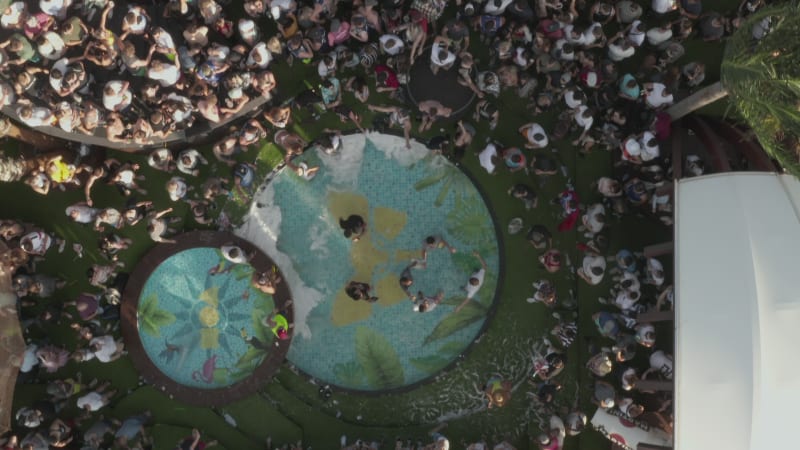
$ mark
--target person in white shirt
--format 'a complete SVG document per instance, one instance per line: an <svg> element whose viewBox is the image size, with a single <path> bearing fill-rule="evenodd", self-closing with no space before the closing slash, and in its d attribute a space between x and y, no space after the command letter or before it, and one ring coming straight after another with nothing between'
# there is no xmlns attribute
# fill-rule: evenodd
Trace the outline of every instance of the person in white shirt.
<svg viewBox="0 0 800 450"><path fill-rule="evenodd" d="M573 110L585 104L587 100L586 96L580 89L576 88L568 88L564 93L564 99L566 104L568 108Z"/></svg>
<svg viewBox="0 0 800 450"><path fill-rule="evenodd" d="M123 32L127 32L134 35L139 35L144 34L148 26L150 18L146 11L141 6L128 6L128 13L123 17L122 28Z"/></svg>
<svg viewBox="0 0 800 450"><path fill-rule="evenodd" d="M643 30L643 23L639 20L634 20L627 29L627 39L633 46L638 47L642 46L644 42L646 36Z"/></svg>
<svg viewBox="0 0 800 450"><path fill-rule="evenodd" d="M657 109L663 106L672 104L674 99L671 93L664 84L655 82L651 83L647 83L644 85L645 89L645 98L646 104L652 108Z"/></svg>
<svg viewBox="0 0 800 450"><path fill-rule="evenodd" d="M633 292L639 292L641 288L641 284L637 275L635 272L624 271L620 277L618 277L618 283L614 285L614 288L618 290L627 290Z"/></svg>
<svg viewBox="0 0 800 450"><path fill-rule="evenodd" d="M208 164L208 161L195 149L184 149L179 155L177 159L177 166L178 170L186 174L194 176L200 175L198 167L201 164Z"/></svg>
<svg viewBox="0 0 800 450"><path fill-rule="evenodd" d="M447 48L447 39L441 36L437 36L431 50L431 70L435 76L441 68L447 70L452 67L456 59L456 55Z"/></svg>
<svg viewBox="0 0 800 450"><path fill-rule="evenodd" d="M404 46L403 42L397 35L391 34L383 34L379 39L381 50L385 53L389 55L394 56L400 53L404 50Z"/></svg>
<svg viewBox="0 0 800 450"><path fill-rule="evenodd" d="M576 108L573 117L578 126L582 128L582 133L576 140L572 141L574 145L578 145L588 134L593 124L593 116L594 112L584 104Z"/></svg>
<svg viewBox="0 0 800 450"><path fill-rule="evenodd" d="M646 33L646 37L649 44L657 47L664 43L672 38L672 30L670 24L666 24L662 26L649 29Z"/></svg>
<svg viewBox="0 0 800 450"><path fill-rule="evenodd" d="M464 301L455 308L454 312L460 311L477 293L483 284L486 273L487 267L486 263L478 252L471 253L480 261L481 268L471 274L467 284L464 288L466 292L466 297Z"/></svg>
<svg viewBox="0 0 800 450"><path fill-rule="evenodd" d="M174 55L177 54L176 47L173 39L171 35L164 29L160 27L156 27L151 34L152 39L155 44L157 52L170 55Z"/></svg>
<svg viewBox="0 0 800 450"><path fill-rule="evenodd" d="M530 123L522 126L518 131L526 138L528 142L525 146L527 148L532 149L545 148L549 143L547 135L542 126L537 123Z"/></svg>
<svg viewBox="0 0 800 450"><path fill-rule="evenodd" d="M231 244L221 246L220 250L224 258L229 262L235 264L245 264L250 260L250 256L242 249L238 246Z"/></svg>
<svg viewBox="0 0 800 450"><path fill-rule="evenodd" d="M659 157L660 153L658 142L654 134L649 131L644 131L639 141L641 149L641 154L640 156L642 161L645 162L651 161Z"/></svg>
<svg viewBox="0 0 800 450"><path fill-rule="evenodd" d="M562 61L574 61L576 57L573 45L568 42L567 40L562 38L555 42L553 50L551 51L551 55L555 58Z"/></svg>
<svg viewBox="0 0 800 450"><path fill-rule="evenodd" d="M584 34L581 30L576 29L573 24L569 24L563 29L566 42L578 46L584 46L586 43L586 38Z"/></svg>
<svg viewBox="0 0 800 450"><path fill-rule="evenodd" d="M253 20L246 18L240 18L237 24L237 29L241 38L247 45L252 46L256 41L259 37L259 32L258 28Z"/></svg>
<svg viewBox="0 0 800 450"><path fill-rule="evenodd" d="M116 340L110 335L101 336L92 338L89 345L90 356L84 360L95 358L100 362L107 363L118 359L122 354L124 350L124 345L122 339Z"/></svg>
<svg viewBox="0 0 800 450"><path fill-rule="evenodd" d="M246 63L247 67L254 68L264 69L272 62L272 55L267 48L266 43L262 41L256 44L249 53Z"/></svg>
<svg viewBox="0 0 800 450"><path fill-rule="evenodd" d="M668 380L673 380L673 356L667 354L661 350L657 350L651 354L649 359L650 365L653 370L657 371Z"/></svg>
<svg viewBox="0 0 800 450"><path fill-rule="evenodd" d="M323 57L320 61L317 68L318 73L321 78L326 78L335 74L337 69L337 52L332 52Z"/></svg>
<svg viewBox="0 0 800 450"><path fill-rule="evenodd" d="M582 266L577 270L576 274L590 285L596 285L600 283L604 276L606 268L606 259L602 256L594 254L587 254L583 259Z"/></svg>
<svg viewBox="0 0 800 450"><path fill-rule="evenodd" d="M10 4L0 16L0 25L5 29L17 29L22 27L23 22L27 17L26 11L27 9L25 2L18 1Z"/></svg>
<svg viewBox="0 0 800 450"><path fill-rule="evenodd" d="M488 0L484 7L483 12L488 15L498 16L503 14L507 7L511 4L513 0Z"/></svg>
<svg viewBox="0 0 800 450"><path fill-rule="evenodd" d="M67 9L71 6L72 2L71 0L39 0L39 6L41 11L62 21L66 18Z"/></svg>
<svg viewBox="0 0 800 450"><path fill-rule="evenodd" d="M54 117L52 112L49 108L37 106L33 106L28 104L24 104L16 108L16 113L20 121L22 121L27 127L35 127L51 125L54 123Z"/></svg>
<svg viewBox="0 0 800 450"><path fill-rule="evenodd" d="M159 82L162 87L168 87L173 85L177 82L181 75L179 59L175 58L175 65L166 63L160 60L152 60L148 69L147 74L148 78Z"/></svg>
<svg viewBox="0 0 800 450"><path fill-rule="evenodd" d="M601 232L605 225L605 209L602 203L594 203L586 209L586 213L582 217L582 222L586 232L585 237L592 237L597 233Z"/></svg>
<svg viewBox="0 0 800 450"><path fill-rule="evenodd" d="M622 160L629 162L633 164L641 164L641 146L639 142L635 136L631 136L621 143L621 154Z"/></svg>
<svg viewBox="0 0 800 450"><path fill-rule="evenodd" d="M90 392L78 398L76 402L78 407L83 410L90 412L97 411L110 403L111 398L116 394L116 390L109 391L105 391L111 384L107 381L106 381L93 391Z"/></svg>
<svg viewBox="0 0 800 450"><path fill-rule="evenodd" d="M105 108L111 111L119 111L123 110L129 106L132 100L132 94L130 90L128 81L114 80L106 82L103 92L103 104Z"/></svg>
<svg viewBox="0 0 800 450"><path fill-rule="evenodd" d="M63 40L59 34L51 31L47 31L40 36L36 41L38 46L38 51L41 56L48 60L53 61L60 59L64 54L66 50L66 46Z"/></svg>
<svg viewBox="0 0 800 450"><path fill-rule="evenodd" d="M188 186L183 178L179 177L173 177L167 182L166 189L169 195L170 200L177 201L183 199L186 195L188 191Z"/></svg>
<svg viewBox="0 0 800 450"><path fill-rule="evenodd" d="M583 35L583 46L586 48L599 47L605 43L605 37L603 31L602 24L597 22L593 22L589 27L584 30Z"/></svg>
<svg viewBox="0 0 800 450"><path fill-rule="evenodd" d="M651 0L651 8L655 13L660 14L665 14L676 9L678 5L676 0Z"/></svg>
<svg viewBox="0 0 800 450"><path fill-rule="evenodd" d="M646 276L645 283L654 285L659 288L664 283L665 279L665 275L662 263L654 258L648 258L646 262Z"/></svg>
<svg viewBox="0 0 800 450"><path fill-rule="evenodd" d="M437 295L432 297L425 295L422 291L418 291L418 293L414 302L413 310L421 313L430 312L434 310L438 306L442 299L444 295L444 293L440 291Z"/></svg>
<svg viewBox="0 0 800 450"><path fill-rule="evenodd" d="M479 155L480 165L490 174L494 174L496 169L496 161L498 157L498 153L497 148L493 143L488 143L484 149Z"/></svg>
<svg viewBox="0 0 800 450"><path fill-rule="evenodd" d="M619 34L608 44L608 58L615 62L618 62L628 58L634 55L635 49L631 43L620 34Z"/></svg>

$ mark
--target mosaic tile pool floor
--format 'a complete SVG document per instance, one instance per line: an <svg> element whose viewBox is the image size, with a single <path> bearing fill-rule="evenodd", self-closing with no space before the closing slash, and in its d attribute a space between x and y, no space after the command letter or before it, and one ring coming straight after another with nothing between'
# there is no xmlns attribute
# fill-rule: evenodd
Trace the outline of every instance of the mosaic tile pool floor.
<svg viewBox="0 0 800 450"><path fill-rule="evenodd" d="M199 247L179 252L164 260L150 275L140 294L137 318L140 339L147 355L160 371L178 383L196 388L211 389L229 386L249 376L262 361L273 339L272 333L261 324L261 320L272 312L275 305L271 296L251 287L250 280L254 268L247 264L237 264L229 271L212 275L208 270L225 263L218 248Z"/></svg>
<svg viewBox="0 0 800 450"><path fill-rule="evenodd" d="M458 357L474 340L485 321L496 292L499 259L498 244L491 216L475 186L459 169L440 156L434 156L417 144L408 151L399 137L375 134L347 136L342 153L334 156L310 152L300 158L310 165L322 167L315 179L307 181L284 169L257 194L248 220L236 233L257 245L274 260L284 274L295 301L295 335L287 358L302 371L324 382L355 390L378 390L401 387L429 378ZM414 259L421 259L423 240L430 235L440 236L458 250L453 255L446 249L429 250L426 269L412 269L414 283L410 291L432 296L442 292L443 302L430 312L419 313L397 283L404 268ZM472 252L477 251L488 264L486 279L478 294L458 312L453 311L465 298L464 287L471 273L482 266ZM368 233L355 243L344 237L337 220L359 213L368 223ZM372 303L351 300L343 290L350 280L370 283L379 301Z"/></svg>

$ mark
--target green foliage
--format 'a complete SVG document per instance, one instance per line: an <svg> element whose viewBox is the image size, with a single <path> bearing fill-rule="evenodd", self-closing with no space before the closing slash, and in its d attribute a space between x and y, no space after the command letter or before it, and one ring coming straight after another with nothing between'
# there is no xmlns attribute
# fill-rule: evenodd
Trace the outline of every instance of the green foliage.
<svg viewBox="0 0 800 450"><path fill-rule="evenodd" d="M481 304L471 299L460 311L454 312L441 321L425 339L425 344L447 337L481 319L486 315L486 308Z"/></svg>
<svg viewBox="0 0 800 450"><path fill-rule="evenodd" d="M356 361L348 361L350 362L336 364L333 369L333 373L337 379L341 380L344 385L351 386L359 386L363 384L364 374L360 364Z"/></svg>
<svg viewBox="0 0 800 450"><path fill-rule="evenodd" d="M241 356L234 366L234 368L242 371L246 371L251 370L257 366L261 361L266 354L265 350L258 349L254 347L249 347L247 351Z"/></svg>
<svg viewBox="0 0 800 450"><path fill-rule="evenodd" d="M790 173L800 176L800 82L800 38L800 10L797 1L769 6L750 16L728 42L721 70L721 82L728 91L733 103L750 126L764 149ZM753 27L767 17L772 17L772 31L758 42L752 38Z"/></svg>
<svg viewBox="0 0 800 450"><path fill-rule="evenodd" d="M160 328L167 326L175 322L176 318L173 314L166 310L162 309L158 306L158 298L156 294L150 294L139 307L138 314L138 321L143 332L154 337L161 337Z"/></svg>
<svg viewBox="0 0 800 450"><path fill-rule="evenodd" d="M404 383L404 374L402 365L396 352L389 341L381 334L367 327L357 327L355 335L355 345L356 355L369 385L375 388L388 388L400 386Z"/></svg>
<svg viewBox="0 0 800 450"><path fill-rule="evenodd" d="M481 200L476 194L468 196L459 196L456 200L455 205L451 211L447 214L447 231L459 240L463 242L469 242L478 247L485 245L487 241L491 241L494 236L494 232L490 218L487 216L486 211Z"/></svg>

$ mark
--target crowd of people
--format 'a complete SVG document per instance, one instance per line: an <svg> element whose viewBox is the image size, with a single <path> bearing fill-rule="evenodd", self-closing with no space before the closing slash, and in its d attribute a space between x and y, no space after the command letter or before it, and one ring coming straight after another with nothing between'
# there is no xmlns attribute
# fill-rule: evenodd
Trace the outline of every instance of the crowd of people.
<svg viewBox="0 0 800 450"><path fill-rule="evenodd" d="M328 110L363 132L361 105L380 115L372 124L403 131L408 146L413 132L424 133L454 113L436 100L424 99L415 106L372 104L370 92L387 93L400 102L409 67L422 58L434 74L457 69L459 82L477 96L474 112L456 120L453 136L437 136L426 143L457 161L475 149L481 166L490 174L525 171L542 186L557 175L572 176L547 147L568 139L579 156L601 149L612 150L616 160L612 176L597 179L595 197L586 205L570 183L551 204L564 214L557 232L574 231L588 240L578 246L585 255L575 274L583 284L611 286L593 319L603 340L592 344L586 367L598 380L585 394L599 406L671 431L669 395L635 390L637 381L672 378L672 357L656 345L657 325L638 320L639 314L671 308L672 292L662 262L639 251L613 251L604 231L613 218L635 215L672 225L670 198L659 189L670 178L672 165L660 144L670 133L663 109L704 82L705 67L702 60L684 61L686 39L720 40L734 31L744 17L764 5L763 0L745 0L730 16L704 10L701 0L655 0L646 8L631 0L615 2L492 0L481 2L430 0L320 0L313 2L247 0L229 15L227 3L210 0L139 4L103 0L4 2L0 23L0 104L13 108L17 120L30 127L57 126L67 132L102 136L112 142L146 144L203 122L218 124L258 98L268 100L265 109L212 146L213 161L196 149L152 151L145 166L112 158L89 164L86 152L53 154L26 159L3 158L0 180L25 182L40 195L52 190L83 189L86 200L65 208L72 221L94 228L105 263L88 264L86 291L70 301L48 302L39 314L25 312L39 298L51 298L67 281L36 272L36 264L54 252L72 251L79 260L86 249L38 227L10 219L0 223L0 236L7 247L0 262L14 274L14 289L20 300L22 325L26 332L66 322L74 329L77 345L30 339L21 366L21 381L36 378L37 371L56 373L71 361L113 361L126 354L118 329L120 295L126 279L118 254L133 243L116 232L125 227L144 226L154 242L169 243L179 221L170 204L158 209L148 197L157 187L147 183L148 172L169 172L172 176L164 188L171 202L185 202L196 224L228 226L217 210L216 198L234 193L249 199L256 183L256 166L238 156L274 131L274 141L286 151L286 165L309 181L320 168L292 162L311 146L330 154L342 150L340 132L327 129L312 143L286 130L297 108L308 108L314 116ZM83 380L79 376L48 381L47 397L16 412L21 438L7 437L4 448L46 449L81 442L84 448L103 448L112 433L117 448L146 448L153 443L144 430L150 416L146 412L121 422L97 417L118 395L106 380ZM528 301L552 308L558 321L549 338L532 348L534 397L546 411L563 415L564 431L544 426L537 443L541 449L559 449L564 436L578 434L588 422L585 414L576 407L565 413L554 408L561 386L557 377L566 365L566 350L578 336L573 299L556 290L553 280L541 279ZM473 146L479 123L487 123L491 133L508 120L497 97L509 91L528 103L531 121L519 128L519 142L505 145L490 137L482 149ZM312 65L319 76L288 103L269 103L277 82L269 66L277 59L293 66ZM536 224L526 234L547 274L572 269L566 250L553 247L552 231ZM530 182L514 183L508 192L534 214L544 206ZM91 194L98 181L116 187L122 195L116 205L96 205ZM490 380L483 389L491 406L502 407L508 400L505 380ZM452 444L436 429L432 443L395 442L398 449L447 449ZM195 429L178 448L208 447ZM342 226L355 241L367 226L347 219ZM551 111L559 117L549 131L534 120ZM228 166L231 176L207 176L206 165ZM436 305L436 298L419 295L416 308L424 312ZM703 173L703 161L694 157L686 161L689 174ZM377 444L342 440L342 449L377 448ZM370 300L369 287L354 286L354 295ZM635 354L647 353L648 367L633 364ZM469 278L474 293L480 285L480 271ZM482 61L473 54L488 48L490 56ZM466 447L475 450L491 448L483 441ZM626 70L635 54L642 64ZM80 413L65 417L70 404ZM411 298L409 280L400 282ZM494 449L512 449L507 442Z"/></svg>

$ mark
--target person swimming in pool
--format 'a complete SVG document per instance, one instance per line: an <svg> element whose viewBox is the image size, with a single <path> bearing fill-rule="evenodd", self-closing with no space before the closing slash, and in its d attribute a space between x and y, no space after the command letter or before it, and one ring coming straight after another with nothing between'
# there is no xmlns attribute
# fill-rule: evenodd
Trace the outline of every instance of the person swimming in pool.
<svg viewBox="0 0 800 450"><path fill-rule="evenodd" d="M419 267L424 269L424 264L417 260L413 260L403 271L400 276L399 281L400 287L409 298L411 301L415 301L417 299L416 295L415 295L410 292L410 288L413 284L413 277L411 273L411 269Z"/></svg>
<svg viewBox="0 0 800 450"><path fill-rule="evenodd" d="M345 291L349 297L355 301L363 300L372 303L376 302L378 299L378 297L370 295L371 287L368 283L361 282L355 281L350 281L346 287Z"/></svg>
<svg viewBox="0 0 800 450"><path fill-rule="evenodd" d="M350 238L353 242L357 242L367 230L367 224L362 216L353 214L346 219L339 218L339 224L343 231L345 237Z"/></svg>
<svg viewBox="0 0 800 450"><path fill-rule="evenodd" d="M427 254L428 250L438 249L442 248L446 248L452 253L456 253L456 248L451 245L445 240L440 236L429 235L423 242L423 246L422 251L423 259L422 257L423 262L427 262Z"/></svg>
<svg viewBox="0 0 800 450"><path fill-rule="evenodd" d="M413 309L415 311L422 313L433 311L438 305L441 301L444 295L445 294L441 291L435 296L427 296L421 291L419 291Z"/></svg>

